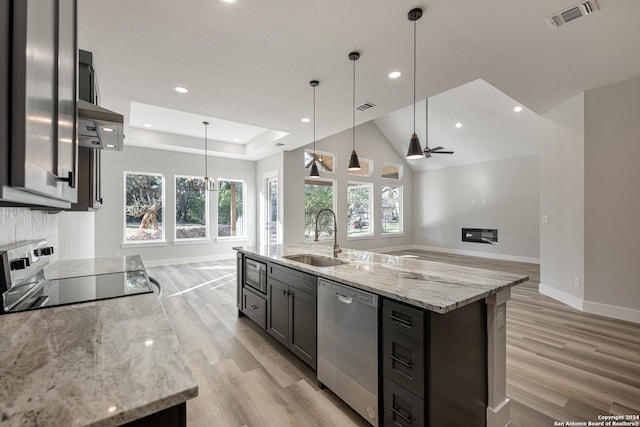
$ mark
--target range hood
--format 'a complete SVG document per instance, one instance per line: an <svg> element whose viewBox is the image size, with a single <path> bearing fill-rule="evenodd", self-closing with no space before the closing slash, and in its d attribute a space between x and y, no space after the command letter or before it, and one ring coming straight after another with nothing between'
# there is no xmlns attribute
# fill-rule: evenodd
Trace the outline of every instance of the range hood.
<svg viewBox="0 0 640 427"><path fill-rule="evenodd" d="M124 137L123 115L114 112L80 99L78 102L78 140L80 146L95 149L120 150L122 149Z"/></svg>

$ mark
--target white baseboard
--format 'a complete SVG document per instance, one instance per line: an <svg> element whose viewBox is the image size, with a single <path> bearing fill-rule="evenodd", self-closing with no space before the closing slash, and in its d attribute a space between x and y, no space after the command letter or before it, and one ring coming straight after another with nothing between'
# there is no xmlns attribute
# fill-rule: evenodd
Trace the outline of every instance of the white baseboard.
<svg viewBox="0 0 640 427"><path fill-rule="evenodd" d="M457 249L416 245L412 245L413 250L414 249L446 253L478 257L501 260L520 262L538 264L540 264L540 258L518 256L505 254L492 253Z"/></svg>
<svg viewBox="0 0 640 427"><path fill-rule="evenodd" d="M200 262L215 261L231 259L235 259L236 255L235 251L229 254L213 255L196 257L182 258L176 258L156 260L143 260L145 267L156 267L161 266L194 263Z"/></svg>
<svg viewBox="0 0 640 427"><path fill-rule="evenodd" d="M584 309L584 312L603 316L636 323L640 323L640 310L633 309L589 301L585 300L583 305Z"/></svg>
<svg viewBox="0 0 640 427"><path fill-rule="evenodd" d="M556 289L547 285L540 283L539 286L539 292L544 295L548 296L554 299L570 306L578 310L583 311L583 307L584 301L583 299L562 291Z"/></svg>

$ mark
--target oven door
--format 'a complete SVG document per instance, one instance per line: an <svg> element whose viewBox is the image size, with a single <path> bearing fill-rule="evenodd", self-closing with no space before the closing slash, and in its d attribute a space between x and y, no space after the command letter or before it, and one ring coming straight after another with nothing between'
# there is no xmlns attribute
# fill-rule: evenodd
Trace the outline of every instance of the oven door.
<svg viewBox="0 0 640 427"><path fill-rule="evenodd" d="M245 262L245 275L244 284L257 290L262 293L266 293L266 264L246 257Z"/></svg>

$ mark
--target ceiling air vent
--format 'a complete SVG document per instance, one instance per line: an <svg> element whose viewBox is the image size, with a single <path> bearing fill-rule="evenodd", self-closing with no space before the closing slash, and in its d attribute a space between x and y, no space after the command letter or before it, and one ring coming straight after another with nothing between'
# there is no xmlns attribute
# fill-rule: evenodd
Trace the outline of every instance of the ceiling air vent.
<svg viewBox="0 0 640 427"><path fill-rule="evenodd" d="M577 4L563 11L546 18L546 20L550 27L554 29L564 24L579 18L590 14L598 10L598 6L595 0L589 0Z"/></svg>
<svg viewBox="0 0 640 427"><path fill-rule="evenodd" d="M365 111L372 108L376 106L376 105L370 102L366 102L362 104L355 107L357 110L361 111Z"/></svg>

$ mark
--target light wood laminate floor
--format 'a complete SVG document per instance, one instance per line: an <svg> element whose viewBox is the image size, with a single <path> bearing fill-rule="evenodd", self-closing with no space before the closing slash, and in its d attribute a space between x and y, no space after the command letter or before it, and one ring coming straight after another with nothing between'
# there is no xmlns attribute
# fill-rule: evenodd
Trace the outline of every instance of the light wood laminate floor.
<svg viewBox="0 0 640 427"><path fill-rule="evenodd" d="M192 427L235 426L362 426L369 425L329 391L318 389L315 373L245 317L237 318L235 287L235 260L148 268L149 275L155 277L163 286L161 301L187 357L199 387L199 396L187 403L188 426ZM427 259L527 274L532 280L513 289L507 317L507 394L512 400L512 426L517 427L553 426L554 421L595 421L599 414L640 414L640 325L585 314L537 293L540 268L536 265L421 251L400 251L398 255L415 256Z"/></svg>

